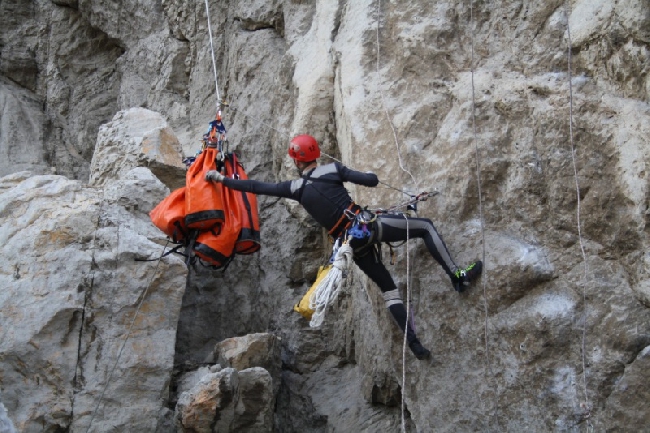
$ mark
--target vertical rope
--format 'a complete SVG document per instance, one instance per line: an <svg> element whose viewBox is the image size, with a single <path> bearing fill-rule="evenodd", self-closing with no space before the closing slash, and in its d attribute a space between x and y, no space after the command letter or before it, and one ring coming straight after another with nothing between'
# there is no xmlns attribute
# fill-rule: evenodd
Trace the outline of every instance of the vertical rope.
<svg viewBox="0 0 650 433"><path fill-rule="evenodd" d="M163 251L157 262L150 279L147 285L140 296L141 298L134 313L127 332L118 353L114 363L110 371L97 403L94 409L86 432L89 432L97 412L112 378L114 372L121 357L124 348L130 336L137 316L145 299L149 289L157 272L159 266L168 243L163 247Z"/></svg>
<svg viewBox="0 0 650 433"><path fill-rule="evenodd" d="M388 123L391 129L396 149L396 153L398 158L398 162L401 170L409 175L414 185L415 190L419 192L419 184L413 175L404 165L402 159L396 131L389 113L383 92L380 89L380 73L379 69L380 59L380 51L379 34L381 6L381 0L377 0L376 39L376 48L377 52L376 57L376 83L377 91L381 97L382 105Z"/></svg>
<svg viewBox="0 0 650 433"><path fill-rule="evenodd" d="M480 170L480 155L478 147L476 120L476 109L475 86L474 76L475 62L474 50L475 30L473 0L470 0L470 19L471 41L471 63L470 67L471 73L472 116L472 123L473 139L476 163L476 173L479 204L479 213L482 243L482 257L483 265L482 286L484 310L484 337L487 374L495 381L491 363L491 359L489 347L489 315L487 299L487 286L485 229L484 224L482 190ZM495 401L493 418L498 422L498 405L496 384L493 381L493 391L495 395Z"/></svg>
<svg viewBox="0 0 650 433"><path fill-rule="evenodd" d="M387 121L391 129L398 159L399 166L402 171L409 175L413 183L415 190L419 192L419 183L411 172L405 166L401 156L400 147L396 131L389 113L384 95L380 88L380 42L379 35L381 12L381 0L377 0L376 21L376 81L377 91L381 97L382 105ZM406 380L406 359L407 333L409 328L410 314L410 272L409 233L408 216L404 214L406 221L407 240L406 241L406 274L407 296L405 308L406 310L406 321L404 329L403 345L402 350L402 387L401 410L401 422L402 432L406 433L405 406Z"/></svg>
<svg viewBox="0 0 650 433"><path fill-rule="evenodd" d="M221 100L219 90L217 76L217 70L215 56L214 52L213 39L211 29L210 14L208 0L205 0L208 29L212 60L214 76L215 84L215 88L217 99L217 107L218 109Z"/></svg>
<svg viewBox="0 0 650 433"><path fill-rule="evenodd" d="M407 286L406 313L406 318L404 330L402 353L402 385L401 408L401 414L402 432L406 433L405 408L406 378L406 361L407 333L409 328L410 314L410 291L409 276L410 272L409 233L409 224L407 215L403 214L406 221L406 276Z"/></svg>
<svg viewBox="0 0 650 433"><path fill-rule="evenodd" d="M576 152L574 140L573 125L573 99L572 76L572 56L571 49L572 45L569 21L570 17L570 7L565 0L564 6L567 23L567 42L568 46L567 50L569 97L569 135L577 201L576 218L579 242L581 252L584 265L584 283L582 289L583 304L582 321L581 352L582 372L584 399L584 419L589 419L591 414L591 404L589 400L587 385L586 360L586 329L587 311L586 284L588 280L588 266L582 234L581 219L581 206L580 191L576 159L575 154ZM591 422L587 424L592 428Z"/></svg>

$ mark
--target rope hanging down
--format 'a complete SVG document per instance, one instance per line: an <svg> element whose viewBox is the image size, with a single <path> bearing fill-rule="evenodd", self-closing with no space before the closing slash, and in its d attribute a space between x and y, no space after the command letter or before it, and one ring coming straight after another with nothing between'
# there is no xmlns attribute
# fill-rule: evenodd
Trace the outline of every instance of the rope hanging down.
<svg viewBox="0 0 650 433"><path fill-rule="evenodd" d="M380 40L379 35L381 11L381 0L377 0L376 41L376 77L377 88L380 95L384 112L391 129L401 170L409 175L413 183L416 190L419 190L419 183L411 172L404 166L401 155L399 143L396 130L390 117L383 92L379 88L380 66ZM410 278L409 248L408 241L408 218L406 214L403 215L407 222L406 269L407 290L406 311L406 319L404 331L404 335L402 355L402 384L401 407L401 424L402 432L406 433L405 401L406 379L406 354L407 336L409 328L410 316L410 299L411 295L409 282ZM416 196L401 191L411 197L409 201L406 205L407 209L417 210L416 205L418 201L423 200L438 193L422 193ZM390 208L394 211L396 206Z"/></svg>
<svg viewBox="0 0 650 433"><path fill-rule="evenodd" d="M90 431L94 419L110 383L113 375L121 358L122 354L127 342L131 335L135 321L139 313L153 281L153 280L157 274L160 263L163 256L161 253L161 257L158 259L148 283L140 295L140 299L132 318L129 327L120 347L113 365L109 372L108 376L97 403L94 409L86 432ZM167 243L163 248L163 253L167 246Z"/></svg>
<svg viewBox="0 0 650 433"><path fill-rule="evenodd" d="M581 210L580 189L576 159L575 155L576 151L574 142L573 131L573 99L572 76L572 69L571 36L569 23L570 21L570 5L564 2L567 26L567 48L569 99L569 131L572 161L575 182L577 203L576 204L576 214L577 228L580 248L584 265L584 279L585 283L588 281L588 266L582 234L581 219ZM587 308L586 285L584 283L582 292L583 298L581 349L582 374L584 398L585 400L582 408L584 411L583 418L587 420L589 428L594 429L589 419L591 415L591 404L589 400L587 385L586 346L586 330Z"/></svg>
<svg viewBox="0 0 650 433"><path fill-rule="evenodd" d="M410 265L409 242L408 243L409 235L409 229L408 216L404 213L403 215L406 221L406 231L407 235L406 248L406 282L407 286L406 313L405 327L404 332L402 350L402 388L401 411L401 422L402 432L406 433L405 405L405 401L404 397L406 388L406 368L405 364L408 340L407 336L411 318L410 313L411 290L410 285Z"/></svg>
<svg viewBox="0 0 650 433"><path fill-rule="evenodd" d="M377 90L381 98L382 104L387 121L391 129L396 149L399 165L402 171L408 174L413 182L415 189L419 190L419 184L413 174L406 168L404 166L402 159L396 130L389 113L383 92L379 89L380 67L379 69L380 61L380 48L379 37L381 2L381 0L378 0L377 5L376 37L376 48L377 52L376 59L376 84Z"/></svg>
<svg viewBox="0 0 650 433"><path fill-rule="evenodd" d="M310 323L310 327L317 327L321 325L325 318L327 307L332 304L337 297L342 287L348 269L352 260L353 251L349 243L345 242L336 252L332 268L324 279L319 284L312 295L310 302L310 308L314 311Z"/></svg>
<svg viewBox="0 0 650 433"><path fill-rule="evenodd" d="M215 83L215 87L217 99L217 107L219 108L221 101L218 84L216 63L214 51L213 40L211 29L210 14L208 0L205 0L208 29L212 60L214 76Z"/></svg>
<svg viewBox="0 0 650 433"><path fill-rule="evenodd" d="M471 63L470 67L471 73L472 120L472 129L476 163L476 173L479 204L479 213L482 243L482 260L485 265L486 262L486 248L483 209L482 189L480 171L480 156L478 146L476 119L476 104L474 74L475 64L474 52L475 28L474 15L473 0L470 0L470 21L471 43ZM498 389L495 376L492 369L489 347L489 328L488 323L489 313L487 299L487 273L484 269L482 277L482 287L484 310L484 343L487 372L488 372L493 381L493 392L495 396L494 411L493 418L499 428L498 413Z"/></svg>

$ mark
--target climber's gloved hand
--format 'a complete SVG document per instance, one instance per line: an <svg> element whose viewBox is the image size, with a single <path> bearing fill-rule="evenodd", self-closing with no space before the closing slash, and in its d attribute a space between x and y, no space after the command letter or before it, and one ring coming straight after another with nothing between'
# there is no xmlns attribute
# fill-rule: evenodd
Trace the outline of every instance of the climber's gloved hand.
<svg viewBox="0 0 650 433"><path fill-rule="evenodd" d="M211 170L207 172L205 176L205 180L209 181L218 182L222 182L225 176L216 170Z"/></svg>

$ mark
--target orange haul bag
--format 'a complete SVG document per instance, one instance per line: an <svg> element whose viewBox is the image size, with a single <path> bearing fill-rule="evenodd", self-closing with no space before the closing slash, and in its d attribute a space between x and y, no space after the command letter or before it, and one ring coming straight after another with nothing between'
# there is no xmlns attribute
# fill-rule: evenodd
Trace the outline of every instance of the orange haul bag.
<svg viewBox="0 0 650 433"><path fill-rule="evenodd" d="M157 205L149 214L153 224L171 238L173 242L178 243L183 241L187 234L187 228L185 225L185 186L174 191Z"/></svg>
<svg viewBox="0 0 650 433"><path fill-rule="evenodd" d="M205 180L205 174L210 170L217 170L216 157L218 153L217 149L213 147L206 147L189 168L186 174L185 225L191 229L207 230L215 226L216 224L223 223L225 219L224 206L222 194L222 189L216 188L214 183Z"/></svg>
<svg viewBox="0 0 650 433"><path fill-rule="evenodd" d="M250 254L256 252L260 249L260 229L257 199L255 194L248 192L239 191L228 189L227 192L233 195L234 207L238 213L241 226L239 236L235 245L235 252L239 254ZM233 153L228 155L225 165L226 169L226 176L236 179L247 180L248 178L242 166L237 159L237 155Z"/></svg>
<svg viewBox="0 0 650 433"><path fill-rule="evenodd" d="M238 238L241 226L236 214L233 210L234 206L232 195L228 194L227 189L221 184L215 184L211 182L205 183L211 183L216 190L218 190L224 200L225 208L225 221L209 229L200 232L194 244L193 249L195 255L212 266L221 267L225 267L233 258L235 244Z"/></svg>

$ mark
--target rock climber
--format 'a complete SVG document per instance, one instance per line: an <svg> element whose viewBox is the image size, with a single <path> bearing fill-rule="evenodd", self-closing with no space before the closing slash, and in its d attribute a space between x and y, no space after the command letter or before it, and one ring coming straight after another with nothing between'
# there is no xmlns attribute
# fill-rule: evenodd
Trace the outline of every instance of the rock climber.
<svg viewBox="0 0 650 433"><path fill-rule="evenodd" d="M319 224L326 228L333 240L343 236L352 224L352 217L361 211L361 207L352 200L344 186L344 181L374 188L379 182L376 174L369 172L365 173L353 170L337 162L319 166L317 161L321 153L316 139L308 135L298 135L290 141L288 152L300 174L300 179L275 183L270 183L252 180L238 180L226 177L216 170L207 171L205 178L209 181L220 182L232 189L264 195L288 198L298 201ZM371 225L371 236L360 245L355 238L349 243L354 250L353 260L358 266L381 290L386 306L403 332L407 328L407 340L410 348L416 358L422 360L430 358L430 351L423 347L412 327L406 327L407 313L400 294L391 275L370 246L378 245L383 242L395 242L404 241L408 238L422 238L432 257L439 263L450 278L455 290L461 292L481 274L483 262L477 261L462 269L456 265L431 220L424 218L406 218L402 215L378 214Z"/></svg>

